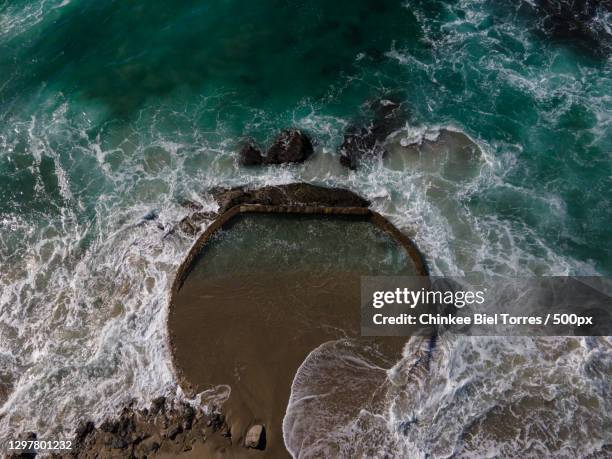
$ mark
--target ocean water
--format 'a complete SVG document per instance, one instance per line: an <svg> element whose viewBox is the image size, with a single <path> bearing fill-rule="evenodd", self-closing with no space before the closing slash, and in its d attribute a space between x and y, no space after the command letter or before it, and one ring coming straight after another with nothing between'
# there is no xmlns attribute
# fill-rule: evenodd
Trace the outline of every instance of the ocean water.
<svg viewBox="0 0 612 459"><path fill-rule="evenodd" d="M143 405L161 393L181 395L172 372L165 327L168 290L174 271L194 240L170 229L189 211L179 204L187 198L214 208L205 191L215 186L278 184L300 180L349 188L361 194L419 244L434 274L458 275L479 272L500 276L586 274L612 274L612 108L609 11L602 7L583 27L594 32L572 37L548 32L546 19L529 1L499 2L491 0L323 2L269 1L245 6L241 1L127 2L104 0L0 0L0 393L0 437L5 438L35 429L41 438L70 433L81 419L101 420L131 397ZM567 354L547 353L541 341L515 340L498 353L499 342L446 338L432 358L434 375L411 400L401 390L402 368L409 368L417 345L408 343L405 360L381 377L395 388L377 411L378 430L364 421L360 432L392 432L396 448L437 457L511 447L515 443L477 428L496 409L512 409L512 393L539 395L534 382L547 386L548 411L528 424L543 426L553 419L569 431L572 420L558 420L559 413L587 412L609 428L611 354L608 339L557 340ZM354 173L339 167L336 150L347 125L366 116L364 105L378 97L399 99L408 113L405 127L388 138L388 158L368 161ZM237 165L237 147L247 136L267 145L281 128L296 126L313 135L316 153L305 165L248 170ZM566 455L586 454L612 442L610 428L582 429L581 439L568 438ZM528 358L523 371L507 369L513 354ZM316 350L299 371L320 371ZM294 383L295 394L309 390L299 372ZM458 419L468 424L455 430L444 427ZM435 412L460 413L448 420ZM580 383L588 397L574 395Z"/></svg>

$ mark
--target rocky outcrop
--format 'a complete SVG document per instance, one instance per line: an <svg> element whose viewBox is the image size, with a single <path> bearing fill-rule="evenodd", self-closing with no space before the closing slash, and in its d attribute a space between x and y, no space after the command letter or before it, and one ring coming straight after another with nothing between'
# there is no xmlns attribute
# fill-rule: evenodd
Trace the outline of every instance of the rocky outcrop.
<svg viewBox="0 0 612 459"><path fill-rule="evenodd" d="M92 422L83 422L75 432L73 449L69 452L54 455L58 458L85 458L114 457L137 458L150 457L159 453L177 455L190 450L197 444L203 443L212 435L231 443L231 435L223 416L217 412L208 415L201 409L195 408L185 402L169 401L164 396L153 400L150 409L137 410L131 406L126 407L116 419L109 419L97 426Z"/></svg>
<svg viewBox="0 0 612 459"><path fill-rule="evenodd" d="M373 157L381 157L385 153L382 144L389 135L396 130L402 127L405 122L405 114L402 109L401 104L391 99L380 99L370 104L369 110L372 114L371 119L366 122L352 124L347 129L345 133L343 142L340 147L340 164L353 170L357 168L359 163L362 158Z"/></svg>
<svg viewBox="0 0 612 459"><path fill-rule="evenodd" d="M228 189L213 190L213 195L219 206L219 213L222 213L237 205L246 204L256 204L272 206L309 206L332 207L368 207L369 202L356 194L346 189L321 187L305 183L295 183L286 185L268 186L253 190L243 187Z"/></svg>
<svg viewBox="0 0 612 459"><path fill-rule="evenodd" d="M197 211L185 217L179 222L178 227L182 232L189 235L193 235L197 234L200 229L202 223L205 222L211 221L218 215L213 212L207 212Z"/></svg>
<svg viewBox="0 0 612 459"><path fill-rule="evenodd" d="M56 459L139 458L156 457L178 457L187 452L205 451L206 445L210 444L211 449L224 449L233 446L262 450L266 449L266 431L264 426L260 424L253 425L245 432L241 432L234 438L224 416L214 408L208 415L203 408L163 397L158 397L152 401L148 409L138 410L131 404L125 407L116 418L108 419L97 425L90 421L82 422L73 434L71 450L53 452L49 457ZM41 452L30 450L12 453L6 457L10 459L32 459L40 456ZM37 435L31 432L24 435L21 439L31 441L37 440Z"/></svg>
<svg viewBox="0 0 612 459"><path fill-rule="evenodd" d="M313 152L313 147L310 138L304 133L299 130L293 129L289 129L281 132L277 137L268 151L266 156L265 163L270 164L300 163L305 161Z"/></svg>
<svg viewBox="0 0 612 459"><path fill-rule="evenodd" d="M308 135L297 129L285 129L276 138L264 157L259 148L251 142L243 146L240 152L240 164L244 166L270 165L274 165L304 162L307 158L313 154L313 146L311 140Z"/></svg>
<svg viewBox="0 0 612 459"><path fill-rule="evenodd" d="M257 146L252 143L247 143L249 144L244 145L240 151L240 161L241 165L246 166L255 166L260 165L264 163L264 158L261 151Z"/></svg>
<svg viewBox="0 0 612 459"><path fill-rule="evenodd" d="M307 206L330 207L369 207L369 202L356 194L346 189L321 187L304 183L290 184L264 187L254 190L244 187L240 187L228 189L222 188L214 189L209 192L219 205L218 212L204 211L202 205L193 201L183 201L182 206L190 211L189 215L185 216L178 224L176 228L183 233L192 236L196 235L200 230L203 223L208 223L212 221L220 214L235 206L243 204L256 204L272 206Z"/></svg>
<svg viewBox="0 0 612 459"><path fill-rule="evenodd" d="M186 216L178 223L177 228L182 232L188 235L194 235L198 233L202 223L211 221L217 216L216 212L205 211L202 205L194 201L186 200L181 203L181 206L188 210L190 213Z"/></svg>

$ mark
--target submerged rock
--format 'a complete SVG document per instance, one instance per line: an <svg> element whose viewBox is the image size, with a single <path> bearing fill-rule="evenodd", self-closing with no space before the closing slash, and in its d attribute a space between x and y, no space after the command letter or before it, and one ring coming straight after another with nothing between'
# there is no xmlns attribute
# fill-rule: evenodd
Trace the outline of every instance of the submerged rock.
<svg viewBox="0 0 612 459"><path fill-rule="evenodd" d="M149 221L154 220L158 218L158 214L156 210L151 210L146 213L146 214L142 216L141 220L144 221Z"/></svg>
<svg viewBox="0 0 612 459"><path fill-rule="evenodd" d="M264 450L266 441L265 436L265 429L263 425L253 425L248 431L245 438L245 447L250 448Z"/></svg>
<svg viewBox="0 0 612 459"><path fill-rule="evenodd" d="M37 453L35 450L25 449L18 452L12 453L7 455L7 459L36 459ZM27 432L21 440L28 441L37 441L37 434L33 432Z"/></svg>
<svg viewBox="0 0 612 459"><path fill-rule="evenodd" d="M240 163L244 166L253 166L260 165L264 163L264 158L261 151L257 146L252 143L247 143L249 144L244 145L240 151Z"/></svg>
<svg viewBox="0 0 612 459"><path fill-rule="evenodd" d="M534 10L542 19L540 23L543 32L552 38L572 43L578 44L596 54L607 55L612 51L612 35L607 24L608 19L612 11L612 0L541 0L537 2L522 2L526 8Z"/></svg>
<svg viewBox="0 0 612 459"><path fill-rule="evenodd" d="M364 127L350 126L344 136L343 142L340 148L340 164L353 170L357 168L357 164L359 159L367 155L377 155L376 140L371 131L370 126Z"/></svg>
<svg viewBox="0 0 612 459"><path fill-rule="evenodd" d="M198 233L201 228L201 224L205 221L211 221L218 215L214 212L201 212L195 212L185 217L179 222L178 227L183 233L190 235L194 235Z"/></svg>
<svg viewBox="0 0 612 459"><path fill-rule="evenodd" d="M313 147L310 138L304 133L299 130L293 129L288 129L281 132L277 137L268 151L265 160L266 164L300 163L305 161L313 152Z"/></svg>
<svg viewBox="0 0 612 459"><path fill-rule="evenodd" d="M344 166L354 170L356 169L360 160L367 157L382 157L386 153L381 143L393 132L402 127L405 121L405 114L402 109L401 104L390 99L380 99L370 104L369 108L373 114L372 118L369 122L360 124L354 124L348 127L344 136L344 140L339 149L340 155L340 163Z"/></svg>

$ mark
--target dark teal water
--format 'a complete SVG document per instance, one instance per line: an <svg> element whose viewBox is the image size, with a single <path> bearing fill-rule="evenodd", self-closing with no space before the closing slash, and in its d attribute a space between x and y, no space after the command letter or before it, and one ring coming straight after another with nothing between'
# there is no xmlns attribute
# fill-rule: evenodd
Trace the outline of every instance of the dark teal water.
<svg viewBox="0 0 612 459"><path fill-rule="evenodd" d="M102 0L0 0L0 323L0 382L13 390L14 396L3 408L2 429L72 425L87 412L102 416L127 395L145 400L173 381L164 336L165 293L174 269L192 241L178 234L162 237L188 212L178 204L186 198L212 205L201 193L212 186L282 183L298 180L351 188L364 196L418 242L435 274L458 274L476 271L502 275L590 273L612 274L612 193L612 61L589 40L554 37L544 32L542 18L525 2L473 1L275 1L246 3L235 1L134 2ZM435 168L417 162L398 168L397 163L372 160L354 173L337 166L337 148L348 123L365 116L364 103L388 95L401 100L409 113L404 136L448 127L468 135L483 153L480 159L458 166L452 179ZM313 135L316 153L304 166L246 170L237 164L236 146L247 136L268 144L281 127L299 126ZM37 408L45 400L69 394L79 401L41 414ZM141 217L154 209L158 219L141 223ZM84 386L100 387L100 393L82 394Z"/></svg>
<svg viewBox="0 0 612 459"><path fill-rule="evenodd" d="M331 150L341 141L343 122L354 118L365 100L391 92L406 101L413 123L454 124L482 143L499 165L495 173L504 185L474 193L465 203L473 212L531 228L551 249L604 273L612 272L612 258L609 247L611 170L610 95L610 61L592 53L579 42L556 42L538 33L539 18L518 5L479 1L429 2L368 1L360 2L266 2L246 7L239 2L136 3L74 0L67 2L3 2L1 7L0 74L1 158L0 211L21 216L68 206L67 193L84 208L89 219L99 198L120 188L129 193L152 174L129 167L161 141L174 143L179 149L167 166L186 176L172 194L184 193L194 175L206 174L206 158L196 158L202 164L185 164L185 158L226 154L243 135L267 141L282 127L296 125L311 129L320 145ZM164 200L169 190L145 192L150 203ZM539 204L540 199L556 201L557 208ZM65 190L59 175L56 167L65 170Z"/></svg>

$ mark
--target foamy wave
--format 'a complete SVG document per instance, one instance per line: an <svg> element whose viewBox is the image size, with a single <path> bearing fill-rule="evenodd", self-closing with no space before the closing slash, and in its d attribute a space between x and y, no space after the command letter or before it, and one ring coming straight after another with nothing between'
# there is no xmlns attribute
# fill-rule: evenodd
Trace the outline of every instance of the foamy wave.
<svg viewBox="0 0 612 459"><path fill-rule="evenodd" d="M605 338L507 338L464 338L445 336L431 352L431 343L418 339L410 339L402 360L387 371L373 363L377 358L371 351L351 342L342 341L326 343L313 351L299 369L295 377L284 423L285 444L294 457L392 457L443 458L458 455L462 457L582 457L599 451L612 440L612 435L600 426L609 424L610 398L607 382L612 368L609 343Z"/></svg>

